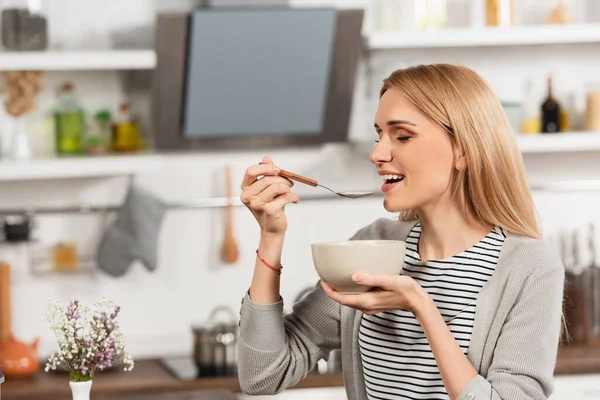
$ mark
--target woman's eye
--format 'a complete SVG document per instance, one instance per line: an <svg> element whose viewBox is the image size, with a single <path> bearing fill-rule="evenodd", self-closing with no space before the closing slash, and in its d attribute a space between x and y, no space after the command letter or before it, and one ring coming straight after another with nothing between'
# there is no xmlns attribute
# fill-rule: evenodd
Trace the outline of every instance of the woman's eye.
<svg viewBox="0 0 600 400"><path fill-rule="evenodd" d="M398 141L405 142L406 142L411 138L407 136L404 137L398 137L396 138Z"/></svg>

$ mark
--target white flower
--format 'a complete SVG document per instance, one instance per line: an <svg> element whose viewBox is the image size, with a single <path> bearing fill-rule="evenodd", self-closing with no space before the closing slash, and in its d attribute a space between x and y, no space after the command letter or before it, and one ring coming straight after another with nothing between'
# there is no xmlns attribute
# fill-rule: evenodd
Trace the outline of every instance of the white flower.
<svg viewBox="0 0 600 400"><path fill-rule="evenodd" d="M124 337L117 322L114 317L120 311L110 299L103 299L88 307L78 302L70 302L67 307L63 307L57 302L50 299L45 319L49 324L50 329L55 335L60 350L49 358L44 370L54 370L58 367L67 369L73 378L74 374L92 376L98 370L103 370L112 365L123 363L125 371L131 371L134 364L132 358L125 348ZM104 324L101 320L105 320Z"/></svg>

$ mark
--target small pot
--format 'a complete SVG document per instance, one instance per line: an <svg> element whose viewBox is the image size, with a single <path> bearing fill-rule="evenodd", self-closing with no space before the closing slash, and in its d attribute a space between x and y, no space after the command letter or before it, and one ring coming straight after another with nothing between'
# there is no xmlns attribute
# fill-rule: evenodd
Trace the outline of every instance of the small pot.
<svg viewBox="0 0 600 400"><path fill-rule="evenodd" d="M229 376L235 376L237 373L237 332L238 326L235 314L229 307L223 306L219 306L214 309L209 318L206 326L197 326L192 328L194 340L194 357L198 370L198 377ZM225 323L216 323L216 316L220 313L226 313L229 318L229 322Z"/></svg>

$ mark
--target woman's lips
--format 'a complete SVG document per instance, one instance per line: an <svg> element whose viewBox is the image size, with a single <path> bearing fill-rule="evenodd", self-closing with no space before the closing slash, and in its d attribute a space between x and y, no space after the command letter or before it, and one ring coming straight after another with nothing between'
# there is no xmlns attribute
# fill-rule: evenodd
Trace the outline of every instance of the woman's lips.
<svg viewBox="0 0 600 400"><path fill-rule="evenodd" d="M402 183L403 183L404 180L400 180L392 183L384 183L381 188L384 193L389 192L395 188Z"/></svg>

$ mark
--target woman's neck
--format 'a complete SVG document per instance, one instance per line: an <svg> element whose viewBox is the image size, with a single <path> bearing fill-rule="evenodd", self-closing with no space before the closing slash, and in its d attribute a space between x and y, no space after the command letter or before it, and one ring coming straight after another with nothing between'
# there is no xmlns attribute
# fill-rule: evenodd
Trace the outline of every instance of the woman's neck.
<svg viewBox="0 0 600 400"><path fill-rule="evenodd" d="M477 243L491 231L492 226L481 222L476 218L473 211L454 202L447 202L446 205L437 204L428 206L418 210L419 217L421 224L421 233L419 241L418 251L422 260L434 260L444 259L460 253L468 249Z"/></svg>

